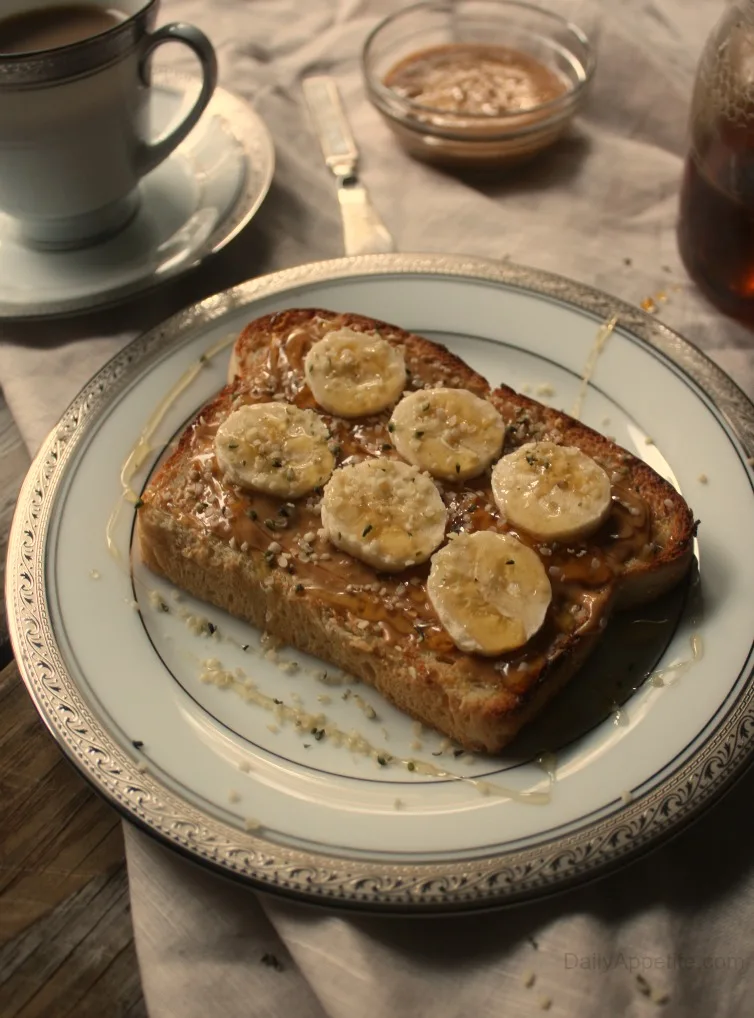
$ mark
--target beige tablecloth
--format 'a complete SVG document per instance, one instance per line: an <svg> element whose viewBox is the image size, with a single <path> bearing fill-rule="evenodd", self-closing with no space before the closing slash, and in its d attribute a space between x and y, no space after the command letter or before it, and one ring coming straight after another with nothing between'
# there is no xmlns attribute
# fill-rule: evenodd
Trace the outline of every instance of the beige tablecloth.
<svg viewBox="0 0 754 1018"><path fill-rule="evenodd" d="M400 249L503 256L567 274L637 302L662 286L671 294L661 316L708 352L750 395L754 395L754 345L751 334L717 314L699 298L678 264L674 227L688 103L697 55L723 0L551 0L550 7L570 11L602 9L601 65L589 107L572 136L547 158L511 177L480 186L414 163L401 153L363 96L356 59L364 35L387 5L349 0L214 0L174 0L164 5L164 17L193 21L208 32L218 48L222 82L252 101L274 135L279 165L271 195L254 223L215 261L149 298L137 298L126 309L82 317L76 321L2 329L0 385L32 452L78 389L134 332L185 303L253 274L342 253L334 191L307 126L298 85L302 72L326 68L338 78L363 156L363 176ZM128 827L126 833L136 941L151 1018L263 1018L397 1018L416 1014L484 1018L549 1013L584 1018L618 1015L747 1016L753 1012L750 961L754 923L753 780L747 776L708 816L670 843L622 873L555 899L493 915L446 920L392 920L341 916L253 894L197 869ZM637 971L647 979L655 997L640 994ZM261 963L265 953L277 956L283 971Z"/></svg>

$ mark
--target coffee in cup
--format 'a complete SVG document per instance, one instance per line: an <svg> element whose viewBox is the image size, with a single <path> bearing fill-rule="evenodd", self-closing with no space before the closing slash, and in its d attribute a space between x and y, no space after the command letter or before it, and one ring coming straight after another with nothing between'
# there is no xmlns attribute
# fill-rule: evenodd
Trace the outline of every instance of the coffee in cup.
<svg viewBox="0 0 754 1018"><path fill-rule="evenodd" d="M125 14L113 8L104 8L91 4L77 3L24 10L6 17L0 17L0 54L30 53L67 46L110 30L127 18Z"/></svg>

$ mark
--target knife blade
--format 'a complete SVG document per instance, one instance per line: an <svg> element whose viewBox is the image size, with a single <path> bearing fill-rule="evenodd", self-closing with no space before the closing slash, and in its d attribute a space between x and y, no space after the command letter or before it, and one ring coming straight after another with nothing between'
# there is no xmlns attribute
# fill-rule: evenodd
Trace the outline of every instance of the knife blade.
<svg viewBox="0 0 754 1018"><path fill-rule="evenodd" d="M394 241L373 205L367 190L358 177L358 151L343 108L335 81L327 75L316 75L305 78L302 83L304 96L326 164L338 181L338 198L342 221L344 248L347 255L389 252L395 250Z"/></svg>

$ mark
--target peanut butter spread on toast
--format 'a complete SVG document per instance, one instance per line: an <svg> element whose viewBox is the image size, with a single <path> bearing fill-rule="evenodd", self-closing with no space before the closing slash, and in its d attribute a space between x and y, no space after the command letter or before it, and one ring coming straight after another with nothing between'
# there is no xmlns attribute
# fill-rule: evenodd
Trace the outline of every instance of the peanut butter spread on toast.
<svg viewBox="0 0 754 1018"><path fill-rule="evenodd" d="M148 487L144 498L155 508L164 508L196 533L210 535L240 551L261 553L270 576L278 569L290 574L295 598L310 599L337 614L354 634L429 650L441 661L467 664L469 683L500 684L516 695L519 685L523 693L532 670L545 672L547 662L571 636L600 628L613 597L614 578L626 561L654 556L651 510L616 460L602 464L611 477L612 506L606 522L586 540L565 545L541 543L513 529L501 518L492 495L489 470L467 482L436 482L448 512L448 532L487 530L513 534L539 554L551 580L553 599L541 630L523 647L494 659L485 659L460 652L440 624L425 591L429 562L394 573L381 573L334 547L325 537L320 518L321 488L296 501L286 501L242 488L222 476L213 445L218 427L233 409L246 404L283 401L320 413L331 434L330 446L339 467L372 456L398 458L388 436L390 410L359 420L344 420L322 412L313 398L304 376L304 360L313 342L342 324L343 315L324 319L314 316L280 330L274 328L250 379L236 378L200 414L185 431L180 447L190 465L186 483L177 490L157 485ZM483 398L491 395L488 386L476 375L469 383L468 368L463 376L451 356L407 356L406 392L441 386L467 387ZM533 439L556 439L516 404L499 398L495 404L506 424L504 454ZM377 323L378 334L392 344L401 344L397 329Z"/></svg>

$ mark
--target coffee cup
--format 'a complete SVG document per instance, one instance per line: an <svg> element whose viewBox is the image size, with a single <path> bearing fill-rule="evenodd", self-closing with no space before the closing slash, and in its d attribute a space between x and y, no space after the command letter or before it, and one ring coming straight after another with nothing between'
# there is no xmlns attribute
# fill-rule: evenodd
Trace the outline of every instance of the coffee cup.
<svg viewBox="0 0 754 1018"><path fill-rule="evenodd" d="M139 204L138 180L161 163L192 130L208 103L216 86L217 64L212 44L197 27L175 22L154 30L159 0L76 0L0 0L0 210L14 219L21 241L32 247L52 250L81 247L116 233L135 215ZM202 86L190 110L161 137L150 139L150 58L157 47L169 41L185 43L197 56L202 66Z"/></svg>

